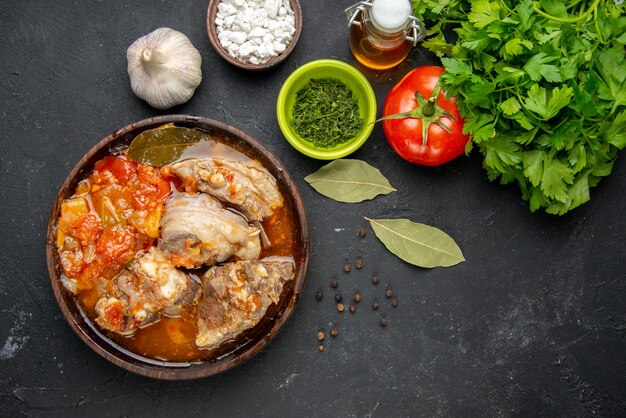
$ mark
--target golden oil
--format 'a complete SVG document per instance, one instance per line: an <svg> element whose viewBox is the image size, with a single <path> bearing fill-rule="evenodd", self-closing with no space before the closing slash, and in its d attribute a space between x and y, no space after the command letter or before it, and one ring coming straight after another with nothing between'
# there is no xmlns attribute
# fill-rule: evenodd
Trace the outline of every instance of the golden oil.
<svg viewBox="0 0 626 418"><path fill-rule="evenodd" d="M412 48L412 42L406 39L404 31L389 35L384 34L372 27L366 27L367 23L361 16L361 21L359 25L350 25L350 48L355 58L362 64L367 67L374 69L386 69L394 67L402 62L408 55Z"/></svg>
<svg viewBox="0 0 626 418"><path fill-rule="evenodd" d="M398 65L405 59L416 44L424 36L425 31L420 21L412 16L411 4L409 0L375 0L360 2L345 10L348 19L350 35L349 45L352 53L361 64L373 69L387 69Z"/></svg>

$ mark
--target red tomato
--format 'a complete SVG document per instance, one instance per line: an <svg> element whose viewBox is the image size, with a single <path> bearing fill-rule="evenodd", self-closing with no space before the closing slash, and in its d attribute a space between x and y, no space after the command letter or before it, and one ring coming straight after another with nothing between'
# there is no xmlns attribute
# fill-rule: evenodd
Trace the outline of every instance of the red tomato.
<svg viewBox="0 0 626 418"><path fill-rule="evenodd" d="M444 164L464 153L469 136L462 133L463 122L455 102L455 98L446 99L444 92L439 92L436 101L433 97L432 107L433 113L428 115L428 101L436 87L444 68L435 66L422 66L411 71L390 90L386 98L383 109L383 123L384 131L390 145L399 156L410 162L430 166ZM388 117L411 112L414 116L394 118ZM450 132L440 126L439 123L445 126ZM423 106L419 107L418 100L422 102ZM428 141L423 141L425 135Z"/></svg>
<svg viewBox="0 0 626 418"><path fill-rule="evenodd" d="M121 323L124 316L123 311L122 304L118 301L109 304L105 307L104 312L104 316L106 320L114 329L119 330L121 327Z"/></svg>
<svg viewBox="0 0 626 418"><path fill-rule="evenodd" d="M90 244L95 243L101 229L100 223L94 214L83 214L71 224L69 231L70 235L71 235L79 240L83 246Z"/></svg>
<svg viewBox="0 0 626 418"><path fill-rule="evenodd" d="M96 249L97 253L103 255L108 260L115 260L119 258L124 254L135 248L135 239L134 235L121 226L117 225L115 226L109 226L103 229L102 233L98 239Z"/></svg>
<svg viewBox="0 0 626 418"><path fill-rule="evenodd" d="M97 184L108 183L116 183L124 185L136 174L135 164L129 161L125 157L107 156L95 164L92 177L96 176L99 181L93 181ZM109 178L113 175L113 179Z"/></svg>
<svg viewBox="0 0 626 418"><path fill-rule="evenodd" d="M168 181L164 180L159 170L151 166L139 164L137 168L137 178L138 182L133 197L134 206L138 209L153 208L157 205L163 203L171 193L170 185Z"/></svg>
<svg viewBox="0 0 626 418"><path fill-rule="evenodd" d="M108 265L101 259L96 259L86 266L86 267L77 278L81 289L87 290L93 288L94 284L98 278L102 276L102 273L106 270Z"/></svg>
<svg viewBox="0 0 626 418"><path fill-rule="evenodd" d="M76 248L77 249L67 250L60 253L60 257L61 265L65 275L69 277L74 277L82 271L85 266L83 259L83 254L80 249Z"/></svg>

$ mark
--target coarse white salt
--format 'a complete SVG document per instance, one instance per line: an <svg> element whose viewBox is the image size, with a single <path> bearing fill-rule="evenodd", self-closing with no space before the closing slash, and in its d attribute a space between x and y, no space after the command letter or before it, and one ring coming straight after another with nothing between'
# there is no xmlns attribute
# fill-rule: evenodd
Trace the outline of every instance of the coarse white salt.
<svg viewBox="0 0 626 418"><path fill-rule="evenodd" d="M222 0L218 6L218 11L215 21L219 42L230 55L240 61L255 64L262 64L277 56L284 51L295 35L295 17L288 0Z"/></svg>

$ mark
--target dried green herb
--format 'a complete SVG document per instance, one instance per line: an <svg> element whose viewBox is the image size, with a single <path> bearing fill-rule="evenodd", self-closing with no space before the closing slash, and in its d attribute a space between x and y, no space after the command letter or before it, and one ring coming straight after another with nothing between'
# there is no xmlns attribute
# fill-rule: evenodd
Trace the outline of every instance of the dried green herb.
<svg viewBox="0 0 626 418"><path fill-rule="evenodd" d="M296 99L292 111L292 126L297 134L317 147L322 148L332 148L355 137L361 129L364 122L360 115L358 101L350 89L340 80L329 78L312 79L301 89L296 94Z"/></svg>

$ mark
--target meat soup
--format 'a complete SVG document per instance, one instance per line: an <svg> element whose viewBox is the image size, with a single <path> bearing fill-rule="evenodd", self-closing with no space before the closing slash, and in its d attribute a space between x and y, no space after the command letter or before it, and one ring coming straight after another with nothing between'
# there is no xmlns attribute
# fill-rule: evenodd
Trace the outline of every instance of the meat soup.
<svg viewBox="0 0 626 418"><path fill-rule="evenodd" d="M213 137L211 141L203 142L189 148L179 162L160 168L134 162L121 150L98 161L91 172L79 183L73 195L62 203L57 225L57 249L63 272L61 280L99 330L119 345L140 356L167 361L189 361L212 360L247 343L247 333L265 317L270 321L281 293L291 288L295 273L294 256L297 251L294 210L269 172L257 160Z"/></svg>

